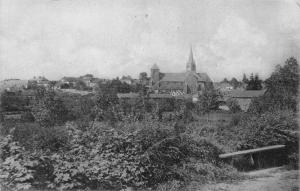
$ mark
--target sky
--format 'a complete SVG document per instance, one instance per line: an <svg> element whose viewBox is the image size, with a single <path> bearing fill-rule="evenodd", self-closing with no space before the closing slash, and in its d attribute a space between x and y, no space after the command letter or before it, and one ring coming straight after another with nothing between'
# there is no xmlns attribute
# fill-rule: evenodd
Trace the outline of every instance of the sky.
<svg viewBox="0 0 300 191"><path fill-rule="evenodd" d="M225 77L230 78L234 77L241 79L243 74L258 73L263 80L269 76L277 64L283 64L286 59L293 56L300 61L300 0L157 0L153 1L145 0L0 0L0 80L11 78L30 79L34 76L44 76L52 80L57 80L64 76L79 76L89 73L99 77L113 78L117 76L130 75L137 78L140 72L150 72L151 67L155 62L162 72L183 72L189 55L190 47L192 47L198 72L206 72L213 81L219 81Z"/></svg>

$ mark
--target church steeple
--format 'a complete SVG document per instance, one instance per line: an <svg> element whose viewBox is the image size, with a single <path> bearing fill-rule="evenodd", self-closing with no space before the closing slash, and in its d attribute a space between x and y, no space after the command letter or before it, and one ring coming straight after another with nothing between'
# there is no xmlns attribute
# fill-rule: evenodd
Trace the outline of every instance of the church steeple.
<svg viewBox="0 0 300 191"><path fill-rule="evenodd" d="M190 53L188 61L186 65L186 71L189 72L196 72L196 66L193 56L192 46L190 49Z"/></svg>

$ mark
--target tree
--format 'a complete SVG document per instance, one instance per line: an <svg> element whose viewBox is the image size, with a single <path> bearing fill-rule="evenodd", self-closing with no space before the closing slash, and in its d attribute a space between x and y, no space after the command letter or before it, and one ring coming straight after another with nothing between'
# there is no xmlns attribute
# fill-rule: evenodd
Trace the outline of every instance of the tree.
<svg viewBox="0 0 300 191"><path fill-rule="evenodd" d="M24 95L23 96L21 91L11 92L3 91L5 92L2 92L0 100L0 107L2 111L24 111L29 102L28 97L27 99Z"/></svg>
<svg viewBox="0 0 300 191"><path fill-rule="evenodd" d="M33 115L35 120L43 126L48 127L58 124L63 124L66 120L67 122L68 112L63 103L61 99L57 96L53 90L47 90L41 87L36 90L33 103L31 106L31 111Z"/></svg>
<svg viewBox="0 0 300 191"><path fill-rule="evenodd" d="M197 103L197 108L198 112L203 113L208 113L212 110L216 110L218 107L218 99L220 96L219 92L213 89L208 89L210 90L205 89L201 95L199 95L199 101Z"/></svg>
<svg viewBox="0 0 300 191"><path fill-rule="evenodd" d="M142 85L146 85L147 84L149 79L146 72L141 72L139 75L139 79Z"/></svg>
<svg viewBox="0 0 300 191"><path fill-rule="evenodd" d="M299 66L295 58L291 57L285 63L283 67L276 66L275 70L269 78L265 81L266 87L266 93L262 96L258 98L254 99L250 105L249 110L255 113L261 113L270 110L277 110L290 109L297 112L297 101L299 82Z"/></svg>
<svg viewBox="0 0 300 191"><path fill-rule="evenodd" d="M105 84L107 85L103 85L101 89L100 87L97 91L95 96L96 104L94 108L95 120L101 120L99 121L105 120L109 121L112 125L114 124L116 116L114 114L114 108L118 102L118 99L117 94L115 90L111 88L110 84Z"/></svg>
<svg viewBox="0 0 300 191"><path fill-rule="evenodd" d="M234 113L241 111L241 109L236 99L230 98L232 99L228 99L226 102L226 104L229 108L231 112L232 111Z"/></svg>
<svg viewBox="0 0 300 191"><path fill-rule="evenodd" d="M230 82L230 83L233 87L235 89L239 86L240 82L235 78L233 77Z"/></svg>
<svg viewBox="0 0 300 191"><path fill-rule="evenodd" d="M299 81L299 66L297 61L294 57L290 57L292 58L287 59L284 66L282 67L278 67L276 71L272 73L271 77L269 78L265 81L267 90L266 95L271 102L275 107L275 105L282 108L288 108L292 109L296 112Z"/></svg>
<svg viewBox="0 0 300 191"><path fill-rule="evenodd" d="M261 90L262 88L262 80L260 80L258 75L257 73L254 77L253 73L251 73L249 82L248 83L246 89L249 90Z"/></svg>
<svg viewBox="0 0 300 191"><path fill-rule="evenodd" d="M107 84L109 89L118 93L129 93L131 89L129 84L125 83L126 82L122 82L117 78L115 79L114 79L111 81L112 82Z"/></svg>
<svg viewBox="0 0 300 191"><path fill-rule="evenodd" d="M75 89L80 90L84 90L82 91L87 90L89 89L85 83L83 81L79 80L78 80L75 85Z"/></svg>
<svg viewBox="0 0 300 191"><path fill-rule="evenodd" d="M255 84L255 89L257 90L261 90L262 88L262 81L263 80L259 79L259 77L257 73L254 78Z"/></svg>
<svg viewBox="0 0 300 191"><path fill-rule="evenodd" d="M226 78L224 78L223 81L220 81L224 83L229 83L228 79Z"/></svg>
<svg viewBox="0 0 300 191"><path fill-rule="evenodd" d="M250 83L249 82L248 78L247 78L245 73L244 72L242 82L246 84Z"/></svg>

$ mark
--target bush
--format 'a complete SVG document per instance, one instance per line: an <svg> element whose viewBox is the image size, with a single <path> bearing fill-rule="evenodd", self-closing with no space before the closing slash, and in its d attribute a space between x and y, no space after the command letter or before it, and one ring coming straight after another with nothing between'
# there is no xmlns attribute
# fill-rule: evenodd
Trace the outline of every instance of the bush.
<svg viewBox="0 0 300 191"><path fill-rule="evenodd" d="M244 150L257 148L281 144L286 146L285 152L281 151L267 152L263 153L260 157L255 160L259 160L258 167L267 167L269 163L280 164L280 165L285 164L292 162L296 160L294 153L299 154L298 144L299 144L297 135L293 135L292 131L297 131L298 127L296 115L295 113L289 110L283 110L281 111L272 111L257 115L246 115L240 119L240 121L237 126L229 127L227 134L233 134L232 139L236 143L235 150ZM289 160L288 156L292 157ZM276 161L273 160L275 157Z"/></svg>
<svg viewBox="0 0 300 191"><path fill-rule="evenodd" d="M212 182L224 181L242 179L244 178L236 169L229 165L224 163L220 163L219 166L209 162L205 163L204 163L196 161L196 162L189 163L184 167L190 172L188 173L192 176L192 180L199 181L203 184L208 182Z"/></svg>
<svg viewBox="0 0 300 191"><path fill-rule="evenodd" d="M235 113L234 115L233 113L231 120L230 119L230 124L228 125L233 126L237 126L241 120L244 115L245 117L245 114L241 113Z"/></svg>
<svg viewBox="0 0 300 191"><path fill-rule="evenodd" d="M53 91L55 90L47 90L43 88L38 88L35 93L33 104L31 106L31 113L33 114L35 121L44 126L50 127L56 125L60 125L64 123L68 120L68 112L59 96Z"/></svg>
<svg viewBox="0 0 300 191"><path fill-rule="evenodd" d="M4 161L0 166L2 174L0 178L6 185L14 189L28 188L32 187L62 189L119 189L129 187L138 187L143 188L156 185L163 182L176 180L181 181L186 181L190 179L186 166L195 161L205 164L209 162L219 168L222 168L218 156L220 150L208 141L204 140L195 141L187 134L181 134L180 136L174 132L173 128L159 123L145 122L144 126L140 123L127 124L127 126L122 128L121 126L116 129L109 128L105 125L96 124L89 129L79 129L76 125L69 123L63 128L65 132L63 140L68 140L65 146L55 150L49 150L54 143L50 141L50 145L40 146L34 151L27 151L14 141L12 136L8 135L7 138L1 141L1 155ZM132 129L125 132L124 134L124 129ZM38 141L42 143L44 139ZM222 176L218 175L215 179ZM18 173L18 177L14 175Z"/></svg>
<svg viewBox="0 0 300 191"><path fill-rule="evenodd" d="M243 118L238 125L238 129L243 129L244 133L240 133L240 138L244 140L241 148L245 149L249 149L278 144L287 144L291 142L295 141L295 139L286 135L282 134L281 132L286 130L289 131L297 131L298 127L295 114L291 111L287 110L282 110L284 111L279 111L267 112L261 115L254 115Z"/></svg>
<svg viewBox="0 0 300 191"><path fill-rule="evenodd" d="M240 105L238 103L236 99L232 98L230 100L229 98L226 102L226 105L229 107L230 111L234 113L242 111L241 110Z"/></svg>

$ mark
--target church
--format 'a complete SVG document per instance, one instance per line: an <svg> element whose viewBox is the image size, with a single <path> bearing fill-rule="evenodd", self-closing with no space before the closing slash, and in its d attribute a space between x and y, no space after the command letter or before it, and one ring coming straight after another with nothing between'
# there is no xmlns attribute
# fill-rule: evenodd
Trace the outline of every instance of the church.
<svg viewBox="0 0 300 191"><path fill-rule="evenodd" d="M181 73L162 73L157 65L155 64L152 66L151 71L150 87L155 93L164 94L170 94L174 96L180 95L191 94L196 94L201 93L204 89L213 87L212 82L208 75L205 73L198 73L196 69L196 64L193 56L193 52L191 48L190 53L188 60L186 64L186 71Z"/></svg>

